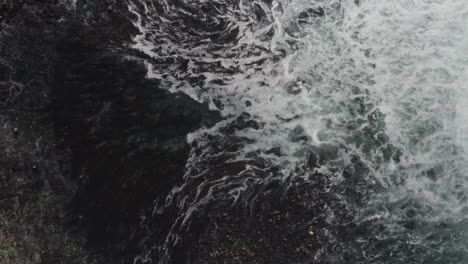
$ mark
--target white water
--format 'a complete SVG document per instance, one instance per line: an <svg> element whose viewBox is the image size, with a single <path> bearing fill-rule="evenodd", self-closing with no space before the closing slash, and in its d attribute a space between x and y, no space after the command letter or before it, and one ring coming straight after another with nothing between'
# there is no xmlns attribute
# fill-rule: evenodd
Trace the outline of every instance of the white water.
<svg viewBox="0 0 468 264"><path fill-rule="evenodd" d="M466 123L468 117L467 50L468 1L366 1L362 9L368 8L361 20L364 25L360 30L361 42L371 48L376 66L373 91L381 100L379 107L385 115L386 131L391 143L402 150L403 155L398 165L391 164L376 172L386 190L370 199L370 204L364 211L363 218L380 219L402 236L409 236L408 243L423 245L439 232L447 232L454 236L453 243L440 241L436 249L442 251L465 252L463 260L459 259L449 263L467 263L466 255L468 244L467 228L468 208L467 198L468 190L468 141ZM416 232L410 232L397 224L397 222L411 217L416 223ZM446 230L440 227L441 223L452 226ZM435 264L442 259L431 259ZM428 246L428 256L431 250Z"/></svg>
<svg viewBox="0 0 468 264"><path fill-rule="evenodd" d="M236 136L253 139L255 143L247 144L236 155L239 160L248 159L247 154L279 146L285 155L278 157L264 153L259 155L284 168L284 174L306 160L305 150L310 150L310 146L336 145L339 149L336 158L343 167L350 164L350 154L358 155L371 170L370 174L363 177L381 187L358 212L357 221L378 220L391 230L382 238L408 239L405 243L418 245L431 244L440 252L468 252L468 4L467 0L363 0L358 6L352 0L274 0L271 7L259 2L267 16L259 21L252 17L252 1L243 1L220 17L239 29L236 42L227 44L220 50L208 52L211 43L209 39L200 41L196 47L187 47L181 44L188 42L186 38L172 42L147 22L143 26L142 17L152 17L151 5L147 4L143 15L134 4L130 9L140 16L136 23L144 34L136 37L134 47L154 58L186 57L191 59L187 72L176 72L165 79L158 68L149 64L148 77L161 79L170 91L181 91L200 101L208 101L213 109L217 109L215 99L223 105L219 110L227 119L211 129L203 129L190 135L188 141L204 142L206 134L220 135L219 129L242 112L248 112L257 121L265 124L261 130L247 129L236 132ZM205 79L202 85L189 85L187 77L198 75L195 61L220 62L222 69L237 68L237 73L201 72ZM430 237L437 233L441 223L448 225L455 238L446 241L431 242ZM303 11L319 6L323 8L325 16L312 16L303 25L296 22ZM384 158L384 151L390 144L401 151L400 162ZM311 140L293 142L290 135L300 127ZM409 218L416 222L416 227L408 231L399 223ZM211 153L198 156L192 155L188 169ZM377 125L369 123L367 115L375 115ZM360 114L358 101L365 105L364 114ZM155 38L161 38L163 44L154 45ZM371 134L366 129L376 125ZM371 140L383 139L380 145ZM207 197L198 199L194 204L200 203ZM187 181L195 176L187 173ZM320 168L325 172L329 163ZM223 85L212 80L223 80ZM258 65L251 63L261 61Z"/></svg>

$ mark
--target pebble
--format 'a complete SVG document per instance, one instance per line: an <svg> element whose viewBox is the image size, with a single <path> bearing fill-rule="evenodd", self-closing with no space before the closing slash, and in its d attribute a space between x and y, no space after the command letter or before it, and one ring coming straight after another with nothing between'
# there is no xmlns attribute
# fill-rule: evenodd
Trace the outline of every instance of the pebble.
<svg viewBox="0 0 468 264"><path fill-rule="evenodd" d="M313 231L309 231L309 235L313 236L315 233Z"/></svg>

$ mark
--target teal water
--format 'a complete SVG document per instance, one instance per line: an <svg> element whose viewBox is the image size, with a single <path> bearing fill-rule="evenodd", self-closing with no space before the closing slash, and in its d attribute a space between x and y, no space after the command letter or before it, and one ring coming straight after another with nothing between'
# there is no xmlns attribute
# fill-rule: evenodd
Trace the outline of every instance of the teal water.
<svg viewBox="0 0 468 264"><path fill-rule="evenodd" d="M270 1L211 1L227 7L221 11L214 10L215 18L201 17L209 25L217 25L236 40L218 44L202 32L196 40L189 34L174 38L163 25L174 19L170 2L161 1L157 7L151 1L131 3L129 9L139 17L135 22L142 34L135 37L133 47L158 60L179 57L188 58L186 70L181 71L170 66L163 72L152 62L148 61L148 77L158 79L172 92L181 91L221 112L226 119L213 127L195 131L187 139L190 143L197 142L188 163L184 184L175 188L167 200L167 205L176 202L174 198L201 175L200 164L220 154L207 147L211 136L246 139L229 162L257 159L282 168L280 175L262 177L252 176L248 169L235 177L224 175L201 184L195 197L178 201L185 210L179 217L185 222L198 207L213 200L216 192L227 192L236 203L249 188L248 182L263 184L275 177L287 179L307 176L294 172L310 159L311 152L327 156L326 162L308 172L328 175L335 185L343 184L345 168L353 167L352 173L359 177L367 197L360 205L349 204L355 213L354 221L360 225L375 227L371 233L355 238L354 245L362 248L363 260L358 263L468 263L468 3L464 0L361 0L276 0ZM262 128L240 128L227 137L223 129L243 113L248 113ZM274 148L280 149L283 155L275 155L267 150ZM193 77L202 79L197 85L188 80ZM354 166L357 158L365 169ZM229 188L233 181L242 183ZM208 66L202 69L201 62Z"/></svg>

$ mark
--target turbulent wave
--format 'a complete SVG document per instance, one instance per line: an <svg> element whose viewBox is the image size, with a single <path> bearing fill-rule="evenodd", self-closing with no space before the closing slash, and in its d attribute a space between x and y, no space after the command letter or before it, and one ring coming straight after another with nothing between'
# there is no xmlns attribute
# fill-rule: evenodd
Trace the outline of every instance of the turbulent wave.
<svg viewBox="0 0 468 264"><path fill-rule="evenodd" d="M468 171L467 167L468 133L467 95L468 4L462 0L400 0L388 1L366 0L284 0L262 1L225 0L171 1L134 0L127 3L140 32L131 46L140 52L148 67L148 77L157 79L162 87L173 92L183 92L219 111L225 119L213 127L193 132L188 138L192 148L183 181L166 198L156 202L152 218L172 217L168 231L156 231L158 237L147 244L143 253L136 261L144 262L156 257L162 264L173 260L175 248L187 239L193 239L193 220L221 207L265 208L270 193L279 193L273 199L283 199L291 189L310 194L300 198L317 206L316 200L326 197L334 202L314 215L302 215L301 219L310 219L304 226L316 225L317 241L308 257L310 263L468 263ZM340 226L354 230L351 236L333 227ZM302 260L289 263L307 263Z"/></svg>

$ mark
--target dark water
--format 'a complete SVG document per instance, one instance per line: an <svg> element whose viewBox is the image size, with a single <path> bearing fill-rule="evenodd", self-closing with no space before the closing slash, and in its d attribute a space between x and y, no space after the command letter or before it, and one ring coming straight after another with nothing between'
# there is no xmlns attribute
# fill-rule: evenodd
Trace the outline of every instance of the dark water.
<svg viewBox="0 0 468 264"><path fill-rule="evenodd" d="M467 48L468 4L461 0L398 0L385 2L373 0L348 0L198 1L130 0L126 3L131 14L128 19L140 30L129 45L146 65L147 77L161 89L195 99L221 115L181 140L189 143L189 153L183 176L168 193L154 201L154 208L140 219L145 238L137 247L140 253L134 263L468 263L467 150ZM140 106L171 103L158 101L148 95ZM173 130L187 133L188 128L180 127ZM179 142L168 142L168 148Z"/></svg>

